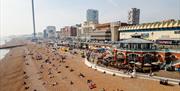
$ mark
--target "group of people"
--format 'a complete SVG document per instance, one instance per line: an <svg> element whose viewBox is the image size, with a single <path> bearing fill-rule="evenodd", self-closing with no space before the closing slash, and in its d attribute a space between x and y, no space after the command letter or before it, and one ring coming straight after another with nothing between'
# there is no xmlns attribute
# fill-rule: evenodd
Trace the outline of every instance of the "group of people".
<svg viewBox="0 0 180 91"><path fill-rule="evenodd" d="M58 82L57 81L50 83L48 81L44 81L43 73L44 74L48 73L47 74L49 79L51 79L55 77L55 73L54 72L58 73L58 74L62 72L58 69L60 65L54 64L54 62L52 62L57 60L60 62L58 63L63 63L66 58L66 56L62 54L61 55L56 51L52 51L49 47L45 47L44 51L48 51L45 53L52 54L55 56L51 56L44 54L40 53L38 50L39 48L38 47L34 45L34 49L27 48L26 52L28 53L24 55L25 61L25 65L29 66L30 65L30 61L27 60L35 61L37 61L32 63L39 63L39 68L37 69L39 69L37 73L37 75L38 75L40 76L36 79L38 80L42 80L43 79L42 85L45 85L54 86L58 85ZM27 81L30 77L27 73L28 72L24 71L24 77L25 81L24 79L25 90L30 89L30 85L29 87ZM37 91L37 89L32 90L35 91ZM29 58L26 58L27 57ZM29 59L30 58L32 59Z"/></svg>
<svg viewBox="0 0 180 91"><path fill-rule="evenodd" d="M46 65L50 65L51 67L52 68L48 68L47 72L48 70L49 79L56 77L54 76L54 71L56 71L55 73L56 73L60 74L61 72L62 71L58 70L58 66L61 66L61 64L58 65L53 63L53 61L59 61L59 63L65 63L65 60L67 56L60 54L58 50L57 52L57 49L51 49L48 47L46 47L46 50L48 54L53 54L54 56L49 57L47 56L49 55L44 55L48 57L46 58L43 58L43 55L41 54L36 55L38 59L35 60L39 61L37 60L44 60L39 62L41 62L40 69L40 71L41 69L40 74L43 74L45 70L46 66ZM96 51L96 52L91 50L85 49L87 50L80 50L87 58L88 59L94 62L97 62L99 57L100 58L102 57L102 53L100 53ZM91 80L88 79L87 82L87 86L91 89L92 89L96 88L96 84ZM58 82L48 83L48 81L44 81L43 84L44 85L50 84L50 86L55 86L59 84ZM75 70L66 65L65 67L67 70L68 68L70 72L72 72ZM74 50L70 51L66 51L73 55L77 53L77 51L73 51ZM78 76L85 79L86 76L82 73L78 73L80 74ZM70 81L70 85L73 85L74 83L71 79ZM100 89L100 91L106 91L105 88L101 88L103 89ZM122 90L116 89L118 90L116 91L124 91Z"/></svg>

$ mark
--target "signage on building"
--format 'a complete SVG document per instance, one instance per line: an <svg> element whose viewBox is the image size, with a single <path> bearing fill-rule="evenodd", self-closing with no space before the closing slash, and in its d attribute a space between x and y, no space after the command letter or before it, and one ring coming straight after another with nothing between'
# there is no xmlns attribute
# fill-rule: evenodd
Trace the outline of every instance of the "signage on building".
<svg viewBox="0 0 180 91"><path fill-rule="evenodd" d="M172 41L164 40L158 40L157 43L160 44L168 44L166 45L171 44L172 44Z"/></svg>
<svg viewBox="0 0 180 91"><path fill-rule="evenodd" d="M158 44L171 45L179 45L180 44L180 40L156 40L157 45Z"/></svg>

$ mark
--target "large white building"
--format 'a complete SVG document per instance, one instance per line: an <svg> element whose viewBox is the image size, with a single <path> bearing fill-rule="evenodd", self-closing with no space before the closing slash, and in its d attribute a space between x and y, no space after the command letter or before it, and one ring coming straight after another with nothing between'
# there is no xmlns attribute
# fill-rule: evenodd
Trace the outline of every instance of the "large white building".
<svg viewBox="0 0 180 91"><path fill-rule="evenodd" d="M79 27L80 30L79 31L81 32L80 37L81 35L81 39L90 40L90 36L91 38L90 33L93 32L95 30L95 26L96 24L92 22L86 22L82 23L82 25L80 29Z"/></svg>
<svg viewBox="0 0 180 91"><path fill-rule="evenodd" d="M135 8L131 8L131 9L128 13L128 24L135 24L135 25L139 24L140 16L140 9Z"/></svg>
<svg viewBox="0 0 180 91"><path fill-rule="evenodd" d="M87 22L92 22L97 24L98 22L99 24L99 17L98 10L90 9L88 9L86 14Z"/></svg>
<svg viewBox="0 0 180 91"><path fill-rule="evenodd" d="M128 39L132 37L139 37L150 40L155 40L153 41L160 40L180 40L180 20L168 20L166 21L156 22L140 24L141 25L134 25L124 26L119 28L119 39Z"/></svg>

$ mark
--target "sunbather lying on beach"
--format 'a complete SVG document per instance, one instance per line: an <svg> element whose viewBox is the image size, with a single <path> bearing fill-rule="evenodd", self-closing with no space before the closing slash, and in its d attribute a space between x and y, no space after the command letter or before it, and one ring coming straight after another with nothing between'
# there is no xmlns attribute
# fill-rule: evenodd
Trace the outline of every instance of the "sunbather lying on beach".
<svg viewBox="0 0 180 91"><path fill-rule="evenodd" d="M79 77L80 77L84 78L85 76L81 73L80 72Z"/></svg>
<svg viewBox="0 0 180 91"><path fill-rule="evenodd" d="M92 89L96 88L96 84L91 80L87 80L87 83L90 89Z"/></svg>

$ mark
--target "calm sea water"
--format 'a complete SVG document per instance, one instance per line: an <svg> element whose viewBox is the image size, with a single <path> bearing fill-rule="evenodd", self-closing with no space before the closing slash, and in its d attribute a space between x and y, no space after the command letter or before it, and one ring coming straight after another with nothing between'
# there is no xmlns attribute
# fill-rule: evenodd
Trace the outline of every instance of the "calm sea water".
<svg viewBox="0 0 180 91"><path fill-rule="evenodd" d="M10 50L4 49L0 49L0 60L4 58L4 57L9 51ZM0 41L0 45L6 44L5 43L5 42L11 40L8 38L3 37L3 39L1 36Z"/></svg>

